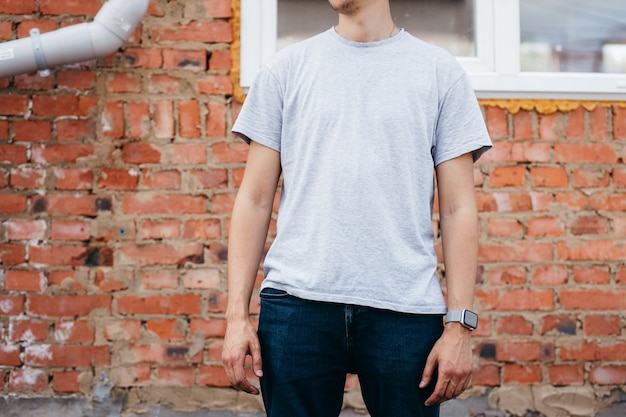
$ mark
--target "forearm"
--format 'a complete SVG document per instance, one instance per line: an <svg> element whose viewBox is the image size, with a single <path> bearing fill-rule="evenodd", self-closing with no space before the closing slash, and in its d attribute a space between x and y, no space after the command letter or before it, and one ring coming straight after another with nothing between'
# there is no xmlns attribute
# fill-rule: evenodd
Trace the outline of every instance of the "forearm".
<svg viewBox="0 0 626 417"><path fill-rule="evenodd" d="M249 314L249 304L266 240L272 208L271 204L259 204L241 192L236 199L231 220L228 250L228 305L226 315L228 319L247 318Z"/></svg>
<svg viewBox="0 0 626 417"><path fill-rule="evenodd" d="M472 309L474 297L475 281L477 266L478 238L478 221L475 200L467 200L463 205L448 213L442 213L440 218L441 224L442 241L446 283L448 310Z"/></svg>

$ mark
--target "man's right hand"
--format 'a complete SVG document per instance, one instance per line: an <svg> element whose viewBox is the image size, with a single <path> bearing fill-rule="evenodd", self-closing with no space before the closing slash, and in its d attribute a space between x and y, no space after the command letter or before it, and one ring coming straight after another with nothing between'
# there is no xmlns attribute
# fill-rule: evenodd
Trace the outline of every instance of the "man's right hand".
<svg viewBox="0 0 626 417"><path fill-rule="evenodd" d="M252 365L255 375L260 378L263 374L259 340L255 328L248 319L228 320L222 353L222 360L229 380L234 388L256 395L260 393L259 389L253 385L246 377L245 366L247 356L250 355L252 359Z"/></svg>

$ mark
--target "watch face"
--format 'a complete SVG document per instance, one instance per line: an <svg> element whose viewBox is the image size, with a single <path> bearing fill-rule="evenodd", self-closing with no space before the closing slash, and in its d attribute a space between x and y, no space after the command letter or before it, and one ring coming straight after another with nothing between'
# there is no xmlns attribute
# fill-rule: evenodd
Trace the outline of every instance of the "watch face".
<svg viewBox="0 0 626 417"><path fill-rule="evenodd" d="M464 316L463 321L467 326L473 329L476 329L478 324L478 318L477 314L471 311L467 310L464 311Z"/></svg>

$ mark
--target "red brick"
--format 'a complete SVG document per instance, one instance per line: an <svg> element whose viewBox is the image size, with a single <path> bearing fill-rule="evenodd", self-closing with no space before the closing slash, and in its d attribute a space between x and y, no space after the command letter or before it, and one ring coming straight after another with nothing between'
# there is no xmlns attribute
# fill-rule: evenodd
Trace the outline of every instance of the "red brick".
<svg viewBox="0 0 626 417"><path fill-rule="evenodd" d="M125 214L202 214L206 213L206 196L176 195L170 195L138 193L134 194L127 194L122 197L122 209Z"/></svg>
<svg viewBox="0 0 626 417"><path fill-rule="evenodd" d="M42 322L25 319L11 319L9 327L9 333L8 337L10 342L24 342L31 343L37 341L44 341L47 339L48 325L46 322Z"/></svg>
<svg viewBox="0 0 626 417"><path fill-rule="evenodd" d="M181 78L168 74L152 74L149 79L148 90L150 93L157 94L167 94L178 93L181 89L184 84L183 80Z"/></svg>
<svg viewBox="0 0 626 417"><path fill-rule="evenodd" d="M231 385L222 366L203 366L198 369L198 373L197 384L202 386L221 387L230 387Z"/></svg>
<svg viewBox="0 0 626 417"><path fill-rule="evenodd" d="M541 286L541 285L554 286L563 285L567 283L569 276L568 272L568 268L564 266L552 265L544 265L536 268L535 269L532 276L532 280L533 284Z"/></svg>
<svg viewBox="0 0 626 417"><path fill-rule="evenodd" d="M232 63L231 54L230 50L215 50L210 52L210 56L208 70L230 70L232 67ZM230 87L232 90L232 81Z"/></svg>
<svg viewBox="0 0 626 417"><path fill-rule="evenodd" d="M571 139L582 139L586 138L585 119L586 110L581 106L576 109L570 112L568 116L566 132L566 138Z"/></svg>
<svg viewBox="0 0 626 417"><path fill-rule="evenodd" d="M0 0L0 13L5 14L24 14L28 15L32 14L36 11L36 7L35 0L22 0L18 2L14 0Z"/></svg>
<svg viewBox="0 0 626 417"><path fill-rule="evenodd" d="M191 367L183 368L161 367L156 369L156 377L160 385L189 387L194 384L195 368Z"/></svg>
<svg viewBox="0 0 626 417"><path fill-rule="evenodd" d="M228 185L228 174L226 170L222 169L214 169L212 170L192 170L189 174L193 184L193 189L212 189L223 188Z"/></svg>
<svg viewBox="0 0 626 417"><path fill-rule="evenodd" d="M128 119L126 124L129 137L131 138L138 139L147 138L150 133L150 114L149 105L147 102L135 101L127 102Z"/></svg>
<svg viewBox="0 0 626 417"><path fill-rule="evenodd" d="M72 168L68 169L58 168L54 170L56 180L55 183L55 189L60 190L91 190L93 187L93 172L89 169L74 169Z"/></svg>
<svg viewBox="0 0 626 417"><path fill-rule="evenodd" d="M210 212L216 214L227 213L231 213L233 207L235 196L233 193L223 193L221 194L215 194L211 200L211 207Z"/></svg>
<svg viewBox="0 0 626 417"><path fill-rule="evenodd" d="M12 31L12 22L6 21L4 22L0 22L0 40L3 41L7 41L11 39ZM2 389L2 385L0 385L0 390ZM9 0L4 0L5 2ZM0 378L1 381L3 379L1 378Z"/></svg>
<svg viewBox="0 0 626 417"><path fill-rule="evenodd" d="M478 192L476 195L478 210L481 212L521 212L533 210L534 201L530 193L498 193L494 192L490 194Z"/></svg>
<svg viewBox="0 0 626 417"><path fill-rule="evenodd" d="M48 367L52 366L59 367L80 367L103 366L109 364L109 346L87 346L65 345L34 345L25 347L25 364L31 366L37 366Z"/></svg>
<svg viewBox="0 0 626 417"><path fill-rule="evenodd" d="M233 85L231 80L228 75L208 75L202 79L197 81L197 89L200 94L213 95L233 95ZM213 62L213 57L210 62Z"/></svg>
<svg viewBox="0 0 626 417"><path fill-rule="evenodd" d="M23 313L24 307L24 297L17 295L6 295L0 294L0 316L18 316Z"/></svg>
<svg viewBox="0 0 626 417"><path fill-rule="evenodd" d="M157 171L147 170L143 170L141 174L141 190L177 190L181 188L181 173L175 170Z"/></svg>
<svg viewBox="0 0 626 417"><path fill-rule="evenodd" d="M529 365L505 364L503 370L503 383L506 384L523 384L521 385L537 384L541 383L542 378L541 369L538 365Z"/></svg>
<svg viewBox="0 0 626 417"><path fill-rule="evenodd" d="M575 316L571 315L548 315L543 317L541 323L541 335L551 334L555 334L574 335L577 333L577 320Z"/></svg>
<svg viewBox="0 0 626 417"><path fill-rule="evenodd" d="M514 244L484 244L479 247L479 258L480 262L498 262L515 261L538 262L548 262L553 260L553 245L549 242L520 241Z"/></svg>
<svg viewBox="0 0 626 417"><path fill-rule="evenodd" d="M56 144L52 145L34 145L32 148L32 163L50 164L75 163L80 159L94 156L95 150L95 145L80 145L74 144L70 145L60 144Z"/></svg>
<svg viewBox="0 0 626 417"><path fill-rule="evenodd" d="M81 195L56 194L52 195L32 197L32 209L33 213L45 213L52 215L96 216L99 211L111 211L111 198L85 194Z"/></svg>
<svg viewBox="0 0 626 417"><path fill-rule="evenodd" d="M502 267L500 268L495 268L488 271L488 280L491 284L496 285L518 285L526 283L526 272L525 268L521 267Z"/></svg>
<svg viewBox="0 0 626 417"><path fill-rule="evenodd" d="M200 117L199 106L197 100L190 100L186 101L178 102L178 113L179 133L181 137L188 138L197 138L201 136L200 123Z"/></svg>
<svg viewBox="0 0 626 417"><path fill-rule="evenodd" d="M551 159L551 148L550 144L544 143L520 142L494 142L493 148L482 157L480 161L487 162L496 162L500 163L511 162L518 162L522 163L529 162L549 162Z"/></svg>
<svg viewBox="0 0 626 417"><path fill-rule="evenodd" d="M163 63L163 56L161 48L124 48L122 58L127 67L147 69L157 69L162 67Z"/></svg>
<svg viewBox="0 0 626 417"><path fill-rule="evenodd" d="M564 226L558 218L544 217L537 218L528 219L527 235L534 237L561 236L565 234Z"/></svg>
<svg viewBox="0 0 626 417"><path fill-rule="evenodd" d="M191 70L206 71L207 67L207 52L203 50L194 50L172 49L163 49L163 68L171 70Z"/></svg>
<svg viewBox="0 0 626 417"><path fill-rule="evenodd" d="M33 104L33 114L36 116L52 117L69 116L79 116L86 117L96 110L97 101L94 97L69 95L53 95L49 96L33 96L32 100Z"/></svg>
<svg viewBox="0 0 626 417"><path fill-rule="evenodd" d="M120 291L128 289L128 282L132 281L132 274L128 271L117 271L114 273L102 271L96 271L95 275L94 282L100 291L105 292L111 292Z"/></svg>
<svg viewBox="0 0 626 417"><path fill-rule="evenodd" d="M622 361L624 358L624 352L626 348L626 342L607 343L579 341L578 342L563 344L560 348L560 356L562 360L569 361Z"/></svg>
<svg viewBox="0 0 626 417"><path fill-rule="evenodd" d="M161 152L150 143L134 142L132 143L128 143L124 145L122 150L123 156L124 163L134 164L157 163L161 162Z"/></svg>
<svg viewBox="0 0 626 417"><path fill-rule="evenodd" d="M605 385L613 385L622 386L626 385L626 366L616 366L597 366L593 368L590 372L589 376L589 380L592 384Z"/></svg>
<svg viewBox="0 0 626 417"><path fill-rule="evenodd" d="M607 139L608 135L609 123L609 110L603 106L599 106L589 113L589 135L591 140L599 141L603 141Z"/></svg>
<svg viewBox="0 0 626 417"><path fill-rule="evenodd" d="M497 361L512 362L550 361L554 359L554 347L552 343L548 342L544 343L539 341L532 341L522 340L508 341L500 341L496 343L496 357Z"/></svg>
<svg viewBox="0 0 626 417"><path fill-rule="evenodd" d="M10 214L14 214L21 213L26 209L27 205L27 197L22 195L8 194L0 194L0 213Z"/></svg>
<svg viewBox="0 0 626 417"><path fill-rule="evenodd" d="M204 249L202 245L194 243L189 243L182 245L173 246L162 244L138 245L125 245L120 248L120 264L125 265L135 264L144 265L183 265L187 263L198 264L204 263Z"/></svg>
<svg viewBox="0 0 626 417"><path fill-rule="evenodd" d="M586 266L584 267L574 267L572 273L573 278L575 282L579 283L594 284L608 284L610 280L610 271L608 266Z"/></svg>
<svg viewBox="0 0 626 417"><path fill-rule="evenodd" d="M91 235L89 222L88 223L83 220L52 220L51 227L51 236L53 240L76 240L80 241L89 239Z"/></svg>
<svg viewBox="0 0 626 417"><path fill-rule="evenodd" d="M95 334L94 329L91 323L83 320L79 321L70 321L56 322L55 325L54 338L56 342L61 344L84 343L93 343Z"/></svg>
<svg viewBox="0 0 626 417"><path fill-rule="evenodd" d="M196 240L202 240L219 239L221 236L221 222L217 219L194 219L185 221L183 228L183 235L185 239Z"/></svg>
<svg viewBox="0 0 626 417"><path fill-rule="evenodd" d="M66 0L61 4L55 0L40 0L40 10L42 14L55 15L89 16L94 16L101 9L101 3L96 0Z"/></svg>
<svg viewBox="0 0 626 417"><path fill-rule="evenodd" d="M626 108L621 107L617 105L614 105L612 111L613 109L613 121L614 125L613 128L613 132L615 139L626 139Z"/></svg>
<svg viewBox="0 0 626 417"><path fill-rule="evenodd" d="M495 365L483 365L473 370L472 381L472 386L482 386L495 387L500 385L500 374L499 367Z"/></svg>
<svg viewBox="0 0 626 417"><path fill-rule="evenodd" d="M203 269L191 269L184 272L181 277L184 288L197 289L219 289L221 282L220 273L218 269L212 268L205 268Z"/></svg>
<svg viewBox="0 0 626 417"><path fill-rule="evenodd" d="M86 274L80 273L76 271L70 270L60 270L58 271L53 271L49 272L48 277L48 286L53 288L58 287L64 290L69 291L84 291L86 286L82 284L86 281Z"/></svg>
<svg viewBox="0 0 626 417"><path fill-rule="evenodd" d="M554 114L542 115L539 116L539 138L543 140L548 140L553 141L559 139L562 133L563 124L562 117L562 113L552 113Z"/></svg>
<svg viewBox="0 0 626 417"><path fill-rule="evenodd" d="M58 294L54 295L28 295L28 314L38 317L64 317L87 316L98 310L111 311L111 295L67 295Z"/></svg>
<svg viewBox="0 0 626 417"><path fill-rule="evenodd" d="M80 371L67 371L63 372L57 372L53 373L52 386L55 392L60 393L76 393L80 392L80 387L79 380L82 374Z"/></svg>
<svg viewBox="0 0 626 417"><path fill-rule="evenodd" d="M541 187L560 188L567 187L569 182L566 170L562 167L532 167L530 173L531 173L532 183L533 187Z"/></svg>
<svg viewBox="0 0 626 417"><path fill-rule="evenodd" d="M22 362L20 358L20 349L19 345L4 345L0 344L0 366L21 366Z"/></svg>
<svg viewBox="0 0 626 417"><path fill-rule="evenodd" d="M4 163L21 164L27 162L27 149L25 146L19 145L3 144L5 145L0 145L0 163Z"/></svg>
<svg viewBox="0 0 626 417"><path fill-rule="evenodd" d="M554 310L553 290L510 289L505 290L477 291L476 296L482 308L490 310L533 311L545 311Z"/></svg>
<svg viewBox="0 0 626 417"><path fill-rule="evenodd" d="M65 89L85 91L93 89L96 83L96 75L95 71L89 70L79 70L70 69L66 70L57 70L56 73L58 88Z"/></svg>
<svg viewBox="0 0 626 417"><path fill-rule="evenodd" d="M600 261L605 260L617 260L626 259L626 246L622 242L610 240L601 240L597 241L592 241L568 244L565 242L559 242L557 245L558 256L561 261L582 260Z"/></svg>
<svg viewBox="0 0 626 417"><path fill-rule="evenodd" d="M11 370L9 380L9 391L42 391L47 390L49 378L47 372L41 370L29 368L22 369L17 369Z"/></svg>
<svg viewBox="0 0 626 417"><path fill-rule="evenodd" d="M10 173L10 185L12 189L43 189L46 176L46 171L28 166L21 166L12 169Z"/></svg>
<svg viewBox="0 0 626 417"><path fill-rule="evenodd" d="M583 329L586 336L619 336L621 331L620 317L615 315L608 315L610 316L604 315L589 315L583 318Z"/></svg>
<svg viewBox="0 0 626 417"><path fill-rule="evenodd" d="M496 329L498 334L503 335L533 335L533 324L527 321L523 316L519 315L513 315L511 316L503 317L496 319Z"/></svg>
<svg viewBox="0 0 626 417"><path fill-rule="evenodd" d="M548 376L550 384L557 386L563 386L580 385L584 383L584 369L582 365L552 365L548 367Z"/></svg>
<svg viewBox="0 0 626 417"><path fill-rule="evenodd" d="M227 297L223 292L211 292L208 297L208 307L207 311L210 313L223 313L226 311ZM250 307L250 314L258 314L259 310L257 301L259 296L253 296Z"/></svg>
<svg viewBox="0 0 626 417"><path fill-rule="evenodd" d="M104 112L102 116L102 131L105 137L116 139L121 139L124 135L125 130L124 117L124 104L120 101L116 101L112 102L107 102L105 105Z"/></svg>
<svg viewBox="0 0 626 417"><path fill-rule="evenodd" d="M102 189L115 190L136 190L139 182L139 173L135 170L107 168L101 171L98 181L98 187Z"/></svg>
<svg viewBox="0 0 626 417"><path fill-rule="evenodd" d="M534 138L533 125L534 124L533 117L533 113L524 110L520 110L517 114L513 115L513 125L514 139L520 139L525 140Z"/></svg>
<svg viewBox="0 0 626 417"><path fill-rule="evenodd" d="M487 234L491 237L510 237L522 234L524 230L524 226L517 220L513 219L487 219Z"/></svg>
<svg viewBox="0 0 626 417"><path fill-rule="evenodd" d="M609 171L601 168L594 167L589 169L583 168L574 170L572 175L574 188L604 188L609 186L611 177Z"/></svg>
<svg viewBox="0 0 626 417"><path fill-rule="evenodd" d="M20 244L0 244L0 264L5 265L17 265L21 264L25 262L25 254L26 249L24 245Z"/></svg>
<svg viewBox="0 0 626 417"><path fill-rule="evenodd" d="M585 162L594 163L618 163L619 156L614 145L603 143L557 143L555 146L555 159L557 163L581 163Z"/></svg>
<svg viewBox="0 0 626 417"><path fill-rule="evenodd" d="M8 139L9 137L9 125L8 121L4 120L0 120L0 139ZM1 26L1 22L0 24Z"/></svg>
<svg viewBox="0 0 626 417"><path fill-rule="evenodd" d="M127 348L119 352L120 358L116 363L146 363L161 364L165 363L172 364L181 364L200 363L202 360L202 351L191 355L193 351L191 346L187 344L171 344L167 345L161 344L150 344L148 345L131 345Z"/></svg>
<svg viewBox="0 0 626 417"><path fill-rule="evenodd" d="M174 42L183 41L211 43L220 42L232 42L232 28L230 23L222 22L195 22L193 21L187 24L182 24L178 23L165 25L160 27L154 26L151 32L151 39L155 42L159 43L164 42Z"/></svg>
<svg viewBox="0 0 626 417"><path fill-rule="evenodd" d="M226 328L226 322L224 319L214 318L207 319L199 318L192 318L190 322L190 328L189 330L191 335L195 335L198 334L205 338L223 338L225 334Z"/></svg>
<svg viewBox="0 0 626 417"><path fill-rule="evenodd" d="M169 239L178 237L180 234L180 222L176 219L161 219L157 220L146 220L141 222L140 235L140 239Z"/></svg>
<svg viewBox="0 0 626 417"><path fill-rule="evenodd" d="M168 139L174 137L174 129L175 123L173 111L173 103L170 101L160 101L153 104L153 116L154 132L155 138L162 139Z"/></svg>
<svg viewBox="0 0 626 417"><path fill-rule="evenodd" d="M184 321L173 319L155 319L155 320L146 320L146 330L153 333L161 340L183 340L187 331L187 323Z"/></svg>
<svg viewBox="0 0 626 417"><path fill-rule="evenodd" d="M54 20L50 19L30 19L28 20L24 20L18 23L17 28L17 38L25 38L30 36L30 30L34 28L38 28L42 34L53 31L57 29L57 24ZM52 77L46 77L49 78L54 78Z"/></svg>
<svg viewBox="0 0 626 417"><path fill-rule="evenodd" d="M153 289L173 289L178 287L178 275L176 271L162 271L146 272L144 271L140 273L140 277L141 287L148 290Z"/></svg>
<svg viewBox="0 0 626 417"><path fill-rule="evenodd" d="M41 240L45 237L46 225L45 221L41 220L16 220L10 220L5 223L5 227L7 232L7 236L9 240Z"/></svg>
<svg viewBox="0 0 626 417"><path fill-rule="evenodd" d="M117 72L115 73L110 73L107 77L105 83L106 88L108 92L115 93L136 93L141 91L141 79L139 75L133 73L125 72Z"/></svg>
<svg viewBox="0 0 626 417"><path fill-rule="evenodd" d="M10 291L19 291L38 292L44 290L44 277L42 271L26 270L7 270L5 273L5 290Z"/></svg>
<svg viewBox="0 0 626 417"><path fill-rule="evenodd" d="M496 188L505 187L524 187L526 175L526 167L522 166L501 166L493 169L489 176L491 186Z"/></svg>
<svg viewBox="0 0 626 417"><path fill-rule="evenodd" d="M138 296L122 296L117 299L117 313L125 315L194 315L200 313L200 299L199 295L191 294L176 294L172 295L160 295L140 297Z"/></svg>
<svg viewBox="0 0 626 417"><path fill-rule="evenodd" d="M490 135L493 140L497 140L506 138L509 136L508 127L508 118L506 110L498 107L487 106L485 110L486 112L487 125Z"/></svg>
<svg viewBox="0 0 626 417"><path fill-rule="evenodd" d="M578 289L563 289L560 293L559 302L563 307L569 310L622 310L626 309L626 290L620 290Z"/></svg>
<svg viewBox="0 0 626 417"><path fill-rule="evenodd" d="M572 234L577 236L582 235L600 235L607 234L609 224L608 219L604 217L595 216L593 217L582 217L577 219L571 230Z"/></svg>
<svg viewBox="0 0 626 417"><path fill-rule="evenodd" d="M172 157L172 163L179 164L206 164L207 160L207 148L205 144L199 143L184 144L178 143L171 145L170 150Z"/></svg>
<svg viewBox="0 0 626 417"><path fill-rule="evenodd" d="M25 115L28 111L28 105L29 101L27 96L23 96L11 94L0 94L0 113L4 116L16 116Z"/></svg>
<svg viewBox="0 0 626 417"><path fill-rule="evenodd" d="M56 246L32 246L29 248L30 252L30 257L29 261L31 265L40 266L113 266L113 254L112 249L105 247L101 247L95 246L91 247L81 246L64 246L58 245Z"/></svg>
<svg viewBox="0 0 626 417"><path fill-rule="evenodd" d="M51 122L47 121L40 121L21 120L13 122L14 138L15 141L45 141L50 140L51 136L52 128Z"/></svg>
<svg viewBox="0 0 626 417"><path fill-rule="evenodd" d="M108 340L138 340L141 336L141 321L137 320L116 320L115 322L106 324L104 328L104 337Z"/></svg>
<svg viewBox="0 0 626 417"><path fill-rule="evenodd" d="M211 138L222 138L226 136L226 109L224 104L220 103L212 103L212 102L207 105L209 111L208 115L206 119L206 137Z"/></svg>
<svg viewBox="0 0 626 417"><path fill-rule="evenodd" d="M202 0L206 8L208 13L208 17L217 18L231 18L233 15L232 9L232 5L230 0Z"/></svg>

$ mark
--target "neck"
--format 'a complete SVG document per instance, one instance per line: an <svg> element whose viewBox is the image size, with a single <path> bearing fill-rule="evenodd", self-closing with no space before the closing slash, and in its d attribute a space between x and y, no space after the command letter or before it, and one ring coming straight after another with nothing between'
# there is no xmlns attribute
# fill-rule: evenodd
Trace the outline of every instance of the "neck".
<svg viewBox="0 0 626 417"><path fill-rule="evenodd" d="M359 42L373 42L386 39L396 34L398 30L393 21L388 1L380 1L372 0L368 2L364 0L360 6L350 11L350 13L343 13L339 10L339 16L338 23L335 29L339 35L349 40Z"/></svg>

